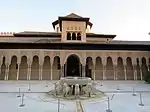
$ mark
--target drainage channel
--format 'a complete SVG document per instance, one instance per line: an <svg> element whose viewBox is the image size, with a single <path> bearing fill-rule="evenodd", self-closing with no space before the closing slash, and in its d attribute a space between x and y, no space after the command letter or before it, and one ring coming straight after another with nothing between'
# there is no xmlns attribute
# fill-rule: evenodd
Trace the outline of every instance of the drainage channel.
<svg viewBox="0 0 150 112"><path fill-rule="evenodd" d="M82 105L80 100L76 100L76 112L84 112Z"/></svg>

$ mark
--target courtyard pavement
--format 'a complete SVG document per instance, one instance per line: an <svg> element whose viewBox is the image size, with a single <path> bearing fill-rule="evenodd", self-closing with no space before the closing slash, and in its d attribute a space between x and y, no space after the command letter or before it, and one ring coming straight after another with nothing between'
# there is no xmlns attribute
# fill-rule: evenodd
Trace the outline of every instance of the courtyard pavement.
<svg viewBox="0 0 150 112"><path fill-rule="evenodd" d="M108 101L107 99L109 96L110 100L110 109L114 112L150 112L150 84L147 84L142 81L95 81L96 83L96 88L104 92L105 92L106 96L100 99L96 99L88 100L81 101L84 111L85 112L105 112L108 107ZM48 97L46 93L54 88L53 83L56 81L0 81L0 105L1 111L6 112L54 112L58 112L58 99L55 99ZM62 100L61 98L60 103L60 112L76 112L76 102L74 101ZM24 100L23 104L26 106L20 107L21 101L21 97L16 97L19 95L18 91L20 87L21 94L20 95L24 94ZM140 106L140 94L141 92L142 103L145 106ZM136 92L136 96L131 95ZM31 91L27 91L30 87Z"/></svg>

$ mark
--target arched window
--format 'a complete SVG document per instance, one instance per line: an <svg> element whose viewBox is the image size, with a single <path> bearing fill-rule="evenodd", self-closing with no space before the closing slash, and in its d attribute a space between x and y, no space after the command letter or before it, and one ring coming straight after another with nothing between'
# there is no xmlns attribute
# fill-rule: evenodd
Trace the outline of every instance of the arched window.
<svg viewBox="0 0 150 112"><path fill-rule="evenodd" d="M71 33L69 31L67 34L67 40L71 40Z"/></svg>
<svg viewBox="0 0 150 112"><path fill-rule="evenodd" d="M77 35L77 40L81 40L81 34L79 32Z"/></svg>
<svg viewBox="0 0 150 112"><path fill-rule="evenodd" d="M72 40L76 40L76 34L74 33L72 33Z"/></svg>

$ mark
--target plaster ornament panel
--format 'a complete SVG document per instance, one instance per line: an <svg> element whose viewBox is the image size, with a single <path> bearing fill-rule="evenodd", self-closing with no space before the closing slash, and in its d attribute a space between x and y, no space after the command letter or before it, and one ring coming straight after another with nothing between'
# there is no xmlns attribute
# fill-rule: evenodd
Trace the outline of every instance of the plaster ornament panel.
<svg viewBox="0 0 150 112"><path fill-rule="evenodd" d="M41 51L32 51L32 55L35 56L35 55L39 56L40 52Z"/></svg>
<svg viewBox="0 0 150 112"><path fill-rule="evenodd" d="M20 55L21 57L24 56L28 57L28 55L31 55L31 52L29 51L20 51Z"/></svg>
<svg viewBox="0 0 150 112"><path fill-rule="evenodd" d="M2 56L2 57L6 55L6 52L4 51L0 51L0 56Z"/></svg>
<svg viewBox="0 0 150 112"><path fill-rule="evenodd" d="M51 57L51 51L44 51L44 57L47 56Z"/></svg>
<svg viewBox="0 0 150 112"><path fill-rule="evenodd" d="M94 57L94 53L92 52L86 52L86 57L92 57L93 60Z"/></svg>
<svg viewBox="0 0 150 112"><path fill-rule="evenodd" d="M60 57L60 51L53 51L53 57L58 56Z"/></svg>

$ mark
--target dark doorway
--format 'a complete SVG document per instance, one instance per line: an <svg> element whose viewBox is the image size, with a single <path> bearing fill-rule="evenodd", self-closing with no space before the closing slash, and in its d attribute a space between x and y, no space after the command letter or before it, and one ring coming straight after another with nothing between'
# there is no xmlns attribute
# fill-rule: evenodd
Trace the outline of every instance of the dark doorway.
<svg viewBox="0 0 150 112"><path fill-rule="evenodd" d="M80 70L79 68L80 66L79 67L80 63L78 56L74 55L70 55L67 60L67 74L65 75L70 76L74 76L72 77L80 76Z"/></svg>

